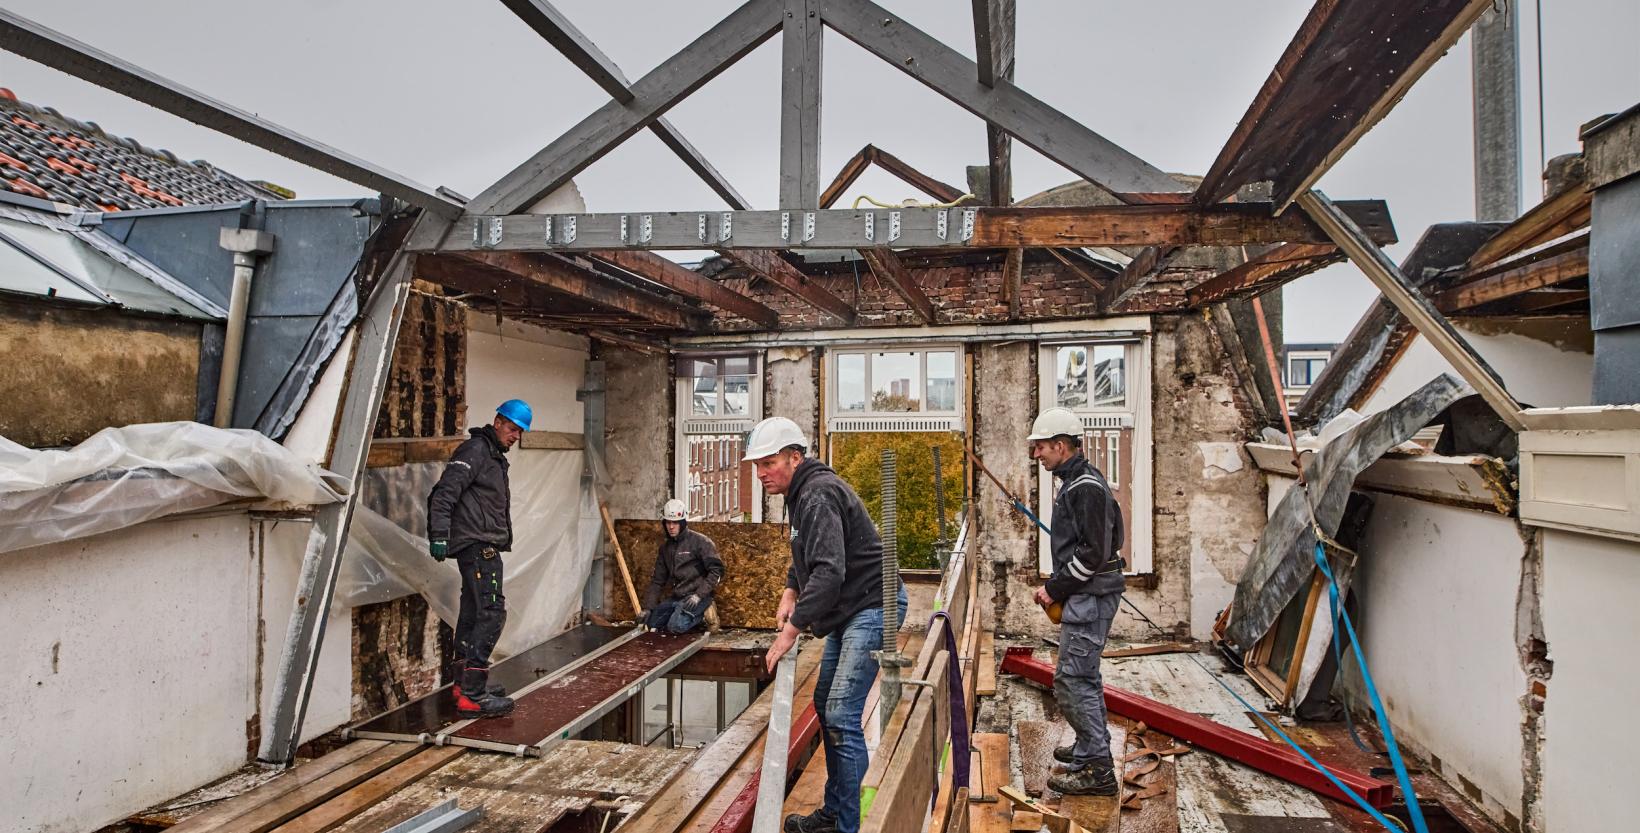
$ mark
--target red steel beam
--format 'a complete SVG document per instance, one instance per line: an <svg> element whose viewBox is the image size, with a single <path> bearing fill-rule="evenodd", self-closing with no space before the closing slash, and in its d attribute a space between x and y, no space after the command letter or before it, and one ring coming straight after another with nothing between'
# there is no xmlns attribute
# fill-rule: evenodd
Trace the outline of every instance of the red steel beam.
<svg viewBox="0 0 1640 833"><path fill-rule="evenodd" d="M711 829L711 833L750 833L761 779L761 770L752 776ZM794 719L788 750L787 773L792 772L798 765L819 731L819 723L815 706L811 703Z"/></svg>
<svg viewBox="0 0 1640 833"><path fill-rule="evenodd" d="M1166 734L1326 796L1348 802L1349 798L1301 756L1287 747L1136 694L1112 686L1107 683L1104 688L1108 711L1139 721ZM1001 666L1002 671L1016 674L1050 689L1053 684L1053 667L1033 658L1031 648L1008 648ZM1393 801L1393 785L1349 770L1327 767L1328 771L1375 807L1385 807Z"/></svg>

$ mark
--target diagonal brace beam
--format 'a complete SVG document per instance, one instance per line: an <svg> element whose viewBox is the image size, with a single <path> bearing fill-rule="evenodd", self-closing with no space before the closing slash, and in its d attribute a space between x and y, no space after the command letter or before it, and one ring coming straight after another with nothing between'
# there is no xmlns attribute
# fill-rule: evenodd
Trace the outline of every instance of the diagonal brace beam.
<svg viewBox="0 0 1640 833"><path fill-rule="evenodd" d="M650 252L638 250L603 250L590 253L597 259L633 273L694 299L712 304L734 314L744 317L762 327L772 329L778 324L778 314L772 309L675 262Z"/></svg>
<svg viewBox="0 0 1640 833"><path fill-rule="evenodd" d="M656 119L776 33L781 27L782 3L778 0L749 0L713 28L630 86L631 101L612 101L584 119L476 197L467 207L472 214L516 214L568 182L572 177Z"/></svg>
<svg viewBox="0 0 1640 833"><path fill-rule="evenodd" d="M777 251L764 249L748 249L744 250L719 250L718 254L766 279L814 307L840 319L846 324L852 324L857 316L853 307L814 281L790 263L783 259Z"/></svg>
<svg viewBox="0 0 1640 833"><path fill-rule="evenodd" d="M1307 191L1297 197L1298 204L1383 294L1482 397L1511 429L1517 432L1525 430L1519 406L1487 363L1457 332L1426 296L1415 290L1395 265L1350 218L1319 192Z"/></svg>
<svg viewBox="0 0 1640 833"><path fill-rule="evenodd" d="M181 85L6 10L0 8L0 45L6 50L308 166L405 201L448 219L460 215L461 205L423 185Z"/></svg>
<svg viewBox="0 0 1640 833"><path fill-rule="evenodd" d="M916 282L900 258L891 248L865 248L858 251L876 276L890 286L902 297L924 324L931 324L935 322L936 313L931 301Z"/></svg>

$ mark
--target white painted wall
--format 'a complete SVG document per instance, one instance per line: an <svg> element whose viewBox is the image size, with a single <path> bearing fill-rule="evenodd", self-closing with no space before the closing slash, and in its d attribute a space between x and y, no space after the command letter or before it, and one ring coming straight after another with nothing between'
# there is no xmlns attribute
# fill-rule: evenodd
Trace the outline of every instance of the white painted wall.
<svg viewBox="0 0 1640 833"><path fill-rule="evenodd" d="M1517 589L1525 547L1511 518L1389 495L1374 495L1375 504L1354 578L1362 609L1357 625L1365 655L1398 736L1411 747L1439 756L1446 779L1460 774L1478 786L1491 802L1518 813L1523 790L1520 700L1527 688L1515 643ZM1351 703L1370 709L1352 662L1346 662Z"/></svg>
<svg viewBox="0 0 1640 833"><path fill-rule="evenodd" d="M469 311L466 391L469 425L488 424L497 406L513 397L526 400L533 409L533 430L581 433L583 429L583 406L574 396L584 376L589 344L585 338L506 320L498 329L493 317Z"/></svg>
<svg viewBox="0 0 1640 833"><path fill-rule="evenodd" d="M1635 636L1640 633L1640 606L1634 602L1640 589L1640 544L1546 529L1543 547L1544 576L1541 599L1545 633L1554 667L1544 702L1543 807L1546 830L1632 830L1640 801L1633 784L1633 751L1640 746L1640 722L1633 717L1636 692L1640 690L1640 670L1633 661Z"/></svg>
<svg viewBox="0 0 1640 833"><path fill-rule="evenodd" d="M261 587L261 618L265 625L262 657L260 706L261 732L270 732L273 700L301 564L307 545L312 523L298 520L266 520L257 522L263 554L263 579ZM352 693L352 646L351 609L334 604L327 622L316 674L300 742L311 740L343 725L351 715Z"/></svg>
<svg viewBox="0 0 1640 833"><path fill-rule="evenodd" d="M0 607L11 626L0 644L0 699L5 715L0 723L0 812L7 820L0 828L48 833L82 833L226 774L246 762L247 724L255 703L257 560L243 512L202 519L161 520L117 532L0 555Z"/></svg>
<svg viewBox="0 0 1640 833"><path fill-rule="evenodd" d="M312 389L300 413L285 437L283 445L306 462L323 465L327 462L330 438L341 399L357 330L352 328L348 333Z"/></svg>
<svg viewBox="0 0 1640 833"><path fill-rule="evenodd" d="M1537 339L1511 333L1483 334L1459 326L1459 332L1503 380L1507 389L1517 400L1539 407L1586 405L1592 400L1593 355L1575 347L1567 349ZM1405 352L1361 411L1368 414L1384 410L1400 401L1443 372L1457 374L1446 360L1422 336L1414 336Z"/></svg>

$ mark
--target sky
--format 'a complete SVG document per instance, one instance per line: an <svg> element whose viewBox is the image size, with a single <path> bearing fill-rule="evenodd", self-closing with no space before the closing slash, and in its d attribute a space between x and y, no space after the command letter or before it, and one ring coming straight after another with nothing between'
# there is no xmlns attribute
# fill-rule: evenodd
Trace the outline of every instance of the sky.
<svg viewBox="0 0 1640 833"><path fill-rule="evenodd" d="M606 95L498 2L417 0L285 0L281 2L154 0L3 0L6 8L163 76L425 184L474 195L608 100ZM1016 84L1164 170L1200 174L1208 168L1311 5L1301 0L1020 0ZM1467 36L1422 78L1396 109L1324 176L1318 186L1334 199L1387 199L1402 241L1387 250L1398 261L1431 223L1473 218L1469 42ZM1580 124L1640 102L1640 4L1632 0L1556 0L1542 7L1544 144L1539 142L1537 6L1521 4L1522 192L1528 207L1540 198L1539 159L1577 150ZM821 169L824 182L868 142L939 179L963 187L965 166L984 162L984 123L833 32L824 40ZM359 195L364 189L0 50L0 83L21 98L190 159L204 159L246 178L271 180L309 198ZM778 184L780 38L776 36L669 112L669 118L756 208L775 207ZM735 8L735 1L635 2L556 0L556 5L633 80L640 77ZM576 177L590 211L717 210L724 204L646 130ZM1339 265L1294 282L1284 289L1288 342L1336 342L1345 336L1377 292L1353 266ZM974 52L970 4L956 0L877 0L967 56ZM1015 143L1015 195L1020 198L1075 178L1064 168ZM843 202L863 193L886 202L922 195L875 169L860 179Z"/></svg>

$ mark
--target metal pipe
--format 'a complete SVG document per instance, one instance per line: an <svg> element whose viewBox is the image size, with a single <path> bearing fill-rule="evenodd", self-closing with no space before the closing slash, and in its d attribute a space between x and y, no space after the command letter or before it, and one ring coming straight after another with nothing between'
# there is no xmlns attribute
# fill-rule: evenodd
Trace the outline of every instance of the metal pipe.
<svg viewBox="0 0 1640 833"><path fill-rule="evenodd" d="M233 280L227 319L224 346L213 421L214 427L231 428L240 366L243 351L250 289L259 255L272 253L274 245L274 234L252 229L221 228L219 234L219 246L233 253Z"/></svg>

